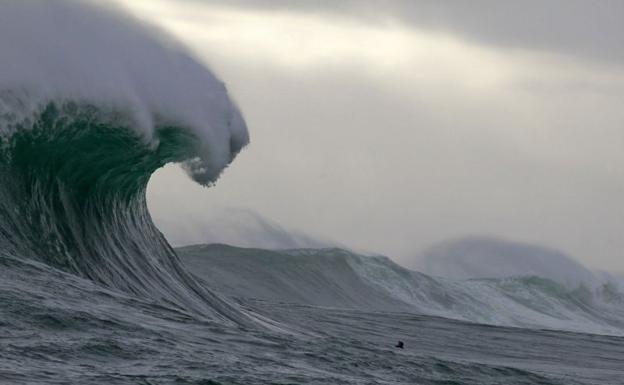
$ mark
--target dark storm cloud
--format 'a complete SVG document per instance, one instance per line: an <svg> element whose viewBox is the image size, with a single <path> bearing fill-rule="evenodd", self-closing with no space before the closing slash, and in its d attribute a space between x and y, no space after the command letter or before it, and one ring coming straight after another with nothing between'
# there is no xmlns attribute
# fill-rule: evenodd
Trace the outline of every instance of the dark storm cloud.
<svg viewBox="0 0 624 385"><path fill-rule="evenodd" d="M191 0L200 3L207 3L262 10L275 10L320 13L336 13L351 17L360 17L383 22L394 18L414 28L453 34L478 43L508 48L544 51L576 56L580 59L598 60L620 65L624 63L624 1L614 0L592 1L585 0L515 1L480 0L466 1L386 1L380 0L358 1L298 1L276 0L215 0L211 1Z"/></svg>

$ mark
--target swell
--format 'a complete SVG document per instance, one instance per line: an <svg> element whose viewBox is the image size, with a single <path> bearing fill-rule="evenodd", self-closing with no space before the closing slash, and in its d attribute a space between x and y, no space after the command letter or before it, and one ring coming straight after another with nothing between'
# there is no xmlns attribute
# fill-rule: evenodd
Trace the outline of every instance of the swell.
<svg viewBox="0 0 624 385"><path fill-rule="evenodd" d="M268 250L240 248L223 245L196 245L177 249L182 259L200 277L208 281L222 293L239 298L253 298L273 302L285 302L319 306L381 311L397 311L431 315L493 325L555 329L617 335L624 335L624 296L614 284L606 284L593 290L583 286L568 287L546 278L534 277L519 277L500 279L453 280L430 276L404 268L383 256L365 256L339 249Z"/></svg>
<svg viewBox="0 0 624 385"><path fill-rule="evenodd" d="M0 132L11 133L3 135L0 151L0 250L14 257L36 260L112 288L165 303L198 315L221 321L245 324L249 322L247 316L214 293L200 285L182 266L176 254L153 223L146 205L146 188L152 173L166 163L185 161L200 156L201 142L193 132L185 127L172 125L156 125L153 138L147 141L131 128L132 120L127 113L86 103L64 101L48 103L28 119L15 122L4 115Z"/></svg>

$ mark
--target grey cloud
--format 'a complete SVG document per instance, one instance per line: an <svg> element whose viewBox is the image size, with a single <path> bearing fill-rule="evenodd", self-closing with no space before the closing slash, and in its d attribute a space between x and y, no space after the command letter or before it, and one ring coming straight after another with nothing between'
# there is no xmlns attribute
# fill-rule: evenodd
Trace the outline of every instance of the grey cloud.
<svg viewBox="0 0 624 385"><path fill-rule="evenodd" d="M219 61L218 69L238 99L250 125L252 143L205 198L187 199L201 211L210 212L211 207L245 205L285 225L336 239L358 249L377 251L406 261L420 248L442 239L469 233L489 233L547 244L572 252L591 266L620 266L622 211L615 203L624 186L621 167L605 168L601 162L624 165L624 158L619 151L605 151L605 144L621 142L623 134L608 136L619 120L584 131L574 140L566 125L546 139L533 136L554 123L546 118L528 122L521 120L523 109L516 111L509 106L519 102L513 91L510 98L498 93L494 98L479 99L460 89L411 88L407 90L376 83L354 72L325 70L321 73L290 73L275 69ZM600 112L580 99L558 104L550 104L549 95L533 94L535 104L559 116L572 109L579 117L579 128ZM518 147L518 139L527 140L528 153ZM533 147L543 147L543 154Z"/></svg>
<svg viewBox="0 0 624 385"><path fill-rule="evenodd" d="M233 0L226 1L216 0L211 1L189 0L205 4L209 3L262 10L279 10L339 14L351 17L365 18L371 22L384 22L390 19L396 19L414 28L453 34L465 39L502 48L536 50L571 55L583 59L597 60L621 65L624 59L624 2L616 0L593 1L585 0L560 0L542 1L538 0L516 1L479 0L467 1L440 1L434 0L412 1L391 1L379 0L357 1L353 0L339 1Z"/></svg>
<svg viewBox="0 0 624 385"><path fill-rule="evenodd" d="M575 57L563 56L553 62L541 59L531 61L523 75L485 91L444 77L424 76L425 81L410 79L410 68L397 68L396 79L359 70L368 64L351 62L342 67L327 63L312 67L287 68L253 56L236 57L200 41L194 46L212 63L238 101L250 127L252 142L213 189L194 191L190 182L178 182L187 190L172 194L172 175L157 175L151 184L153 192L167 192L150 207L157 218L164 218L171 197L189 212L208 212L220 207L246 206L290 228L303 229L306 233L339 240L352 247L386 254L406 262L428 244L469 233L495 234L511 239L549 245L578 257L586 266L622 269L623 229L624 156L621 147L624 142L621 74L597 64L579 66ZM531 30L522 31L523 22L512 21L507 31L503 21L523 12L502 11L503 5L491 11L496 20L487 22L485 14L471 11L466 4L410 3L386 2L385 15L398 14L416 27L451 31L467 39L513 48L541 49L614 62L620 51L607 48L614 45L617 26L604 21L604 28L585 35L582 27L575 31L573 20L582 18L579 2L568 2L571 16L561 14L553 23L553 31L547 31L548 20L538 19L543 6L526 2L507 7L535 6L522 19L536 19ZM336 13L373 20L374 2L305 2L238 2L238 6L256 9L295 9L303 12ZM602 8L587 18L609 19ZM610 41L591 43L603 34L610 35ZM512 60L503 50L493 50L497 55ZM471 77L470 70L460 76Z"/></svg>

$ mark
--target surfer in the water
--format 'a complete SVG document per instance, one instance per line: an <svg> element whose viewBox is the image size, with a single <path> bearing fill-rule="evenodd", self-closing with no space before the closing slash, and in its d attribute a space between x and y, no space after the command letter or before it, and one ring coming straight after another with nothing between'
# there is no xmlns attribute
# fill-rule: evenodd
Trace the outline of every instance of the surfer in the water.
<svg viewBox="0 0 624 385"><path fill-rule="evenodd" d="M398 341L397 345L394 347L402 349L404 348L404 343L402 341Z"/></svg>

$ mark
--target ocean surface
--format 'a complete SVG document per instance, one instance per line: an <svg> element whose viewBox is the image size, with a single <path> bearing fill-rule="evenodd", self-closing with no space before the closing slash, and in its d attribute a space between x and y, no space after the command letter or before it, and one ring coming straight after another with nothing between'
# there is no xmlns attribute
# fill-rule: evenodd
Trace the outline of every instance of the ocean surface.
<svg viewBox="0 0 624 385"><path fill-rule="evenodd" d="M253 327L230 325L197 316L180 308L126 294L37 262L24 262L3 255L0 259L0 383L15 384L610 384L624 384L624 337L564 331L486 325L403 311L369 311L237 297L233 304L263 320ZM399 339L405 343L404 350L393 347Z"/></svg>

